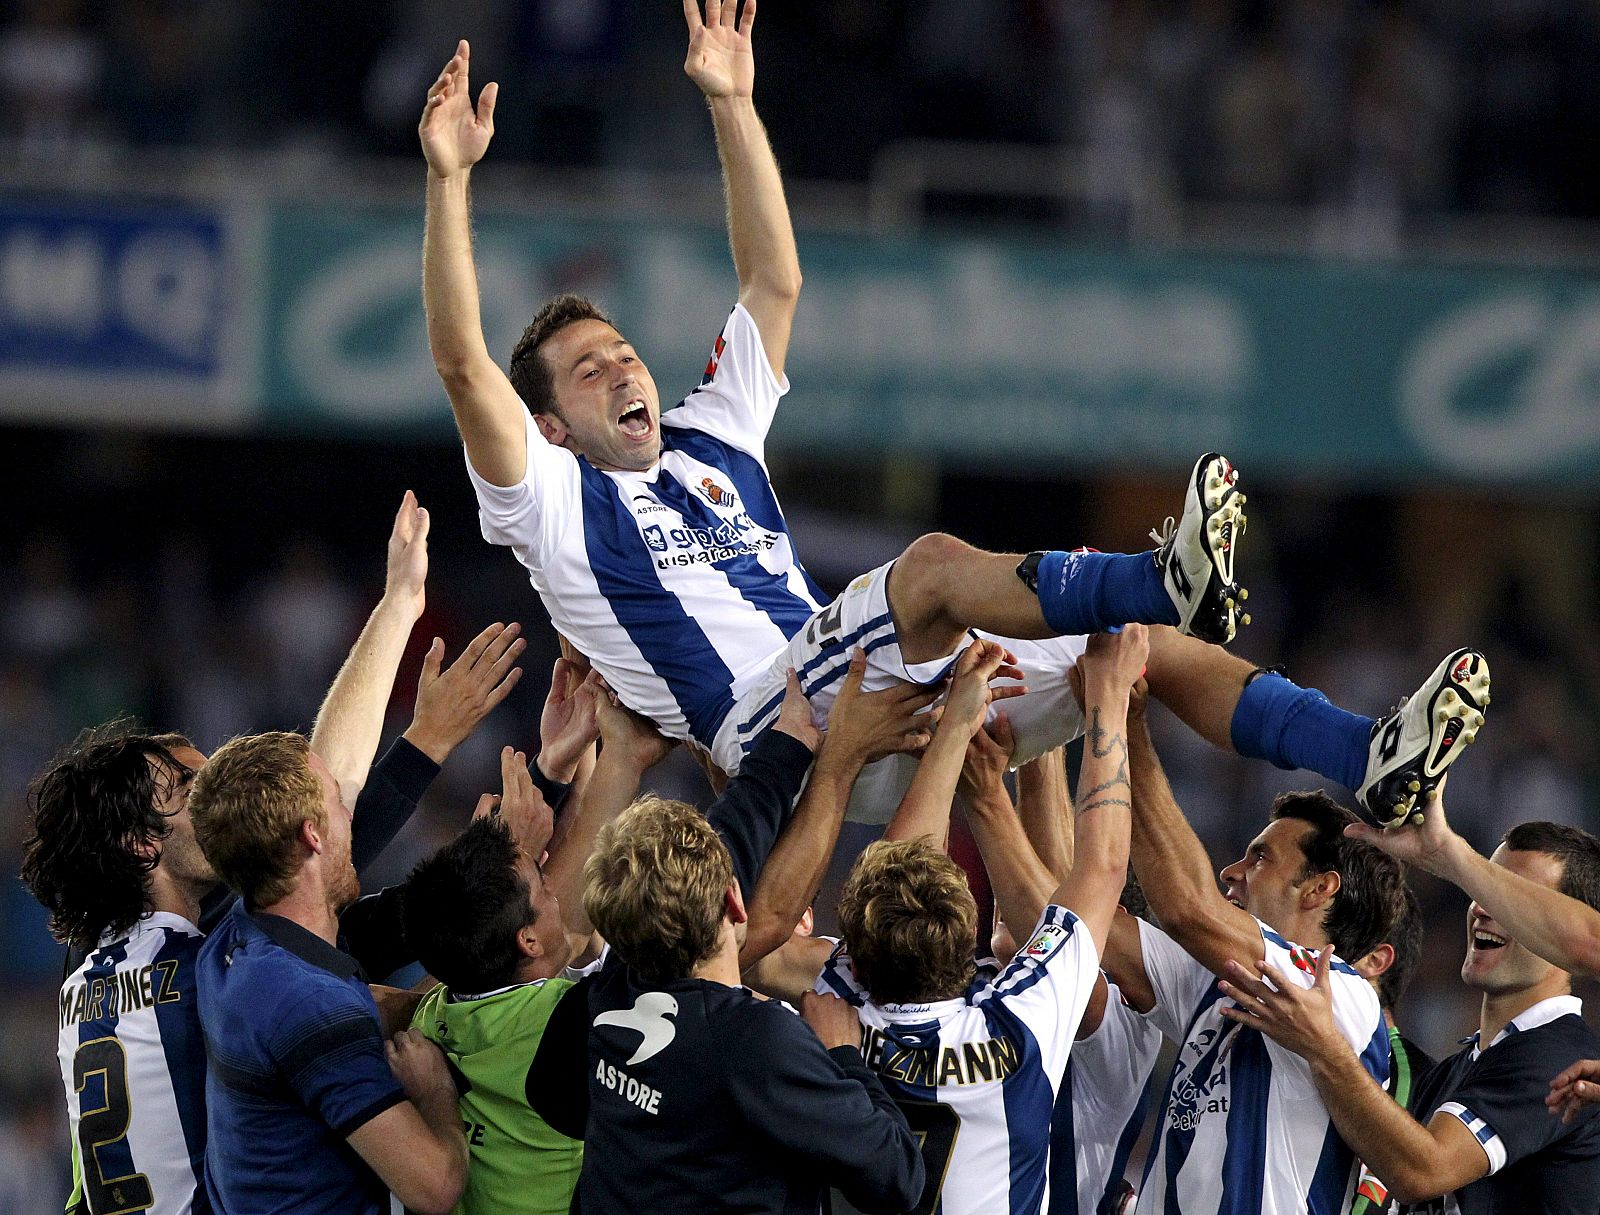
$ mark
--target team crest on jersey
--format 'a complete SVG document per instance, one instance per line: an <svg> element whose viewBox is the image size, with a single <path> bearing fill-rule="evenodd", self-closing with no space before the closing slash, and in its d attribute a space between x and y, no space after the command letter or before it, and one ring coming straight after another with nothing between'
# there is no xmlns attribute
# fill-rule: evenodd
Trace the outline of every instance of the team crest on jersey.
<svg viewBox="0 0 1600 1215"><path fill-rule="evenodd" d="M1023 956L1033 958L1043 958L1048 956L1067 940L1070 934L1063 926L1047 925L1041 929L1023 950Z"/></svg>
<svg viewBox="0 0 1600 1215"><path fill-rule="evenodd" d="M714 505L732 508L736 506L737 500L736 495L732 491L717 484L713 478L707 476L701 478L698 490L704 497Z"/></svg>
<svg viewBox="0 0 1600 1215"><path fill-rule="evenodd" d="M720 362L720 358L725 348L725 339L720 333L715 342L712 353L708 360L703 376L702 384L708 383L714 378Z"/></svg>

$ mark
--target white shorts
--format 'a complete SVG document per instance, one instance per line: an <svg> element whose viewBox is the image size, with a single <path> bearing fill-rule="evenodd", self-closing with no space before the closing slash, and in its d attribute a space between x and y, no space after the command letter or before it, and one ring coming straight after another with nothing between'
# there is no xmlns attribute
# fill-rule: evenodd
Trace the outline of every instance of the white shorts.
<svg viewBox="0 0 1600 1215"><path fill-rule="evenodd" d="M877 691L900 681L928 684L942 679L951 669L962 646L941 658L908 666L903 659L886 594L891 561L854 580L830 605L814 614L754 685L738 699L713 740L712 759L725 773L735 774L756 737L777 718L791 669L796 670L818 726L824 727L854 650L861 647L868 656L863 691ZM997 640L1015 655L1030 692L993 705L990 715L1002 707L1010 720L1016 744L1012 764L1020 765L1082 734L1082 713L1072 693L1067 674L1086 648L1086 636L1068 636L1037 640L1010 639L972 629L972 635ZM883 823L889 820L915 769L915 757L895 756L870 766L858 779L847 819L858 822Z"/></svg>

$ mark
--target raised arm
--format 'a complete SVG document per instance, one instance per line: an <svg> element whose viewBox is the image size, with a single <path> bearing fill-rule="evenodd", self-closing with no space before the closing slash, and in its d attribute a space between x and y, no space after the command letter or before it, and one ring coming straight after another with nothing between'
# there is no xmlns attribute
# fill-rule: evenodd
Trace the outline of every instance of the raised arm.
<svg viewBox="0 0 1600 1215"><path fill-rule="evenodd" d="M1600 977L1600 912L1578 900L1519 875L1476 852L1446 821L1443 797L1445 782L1441 782L1420 825L1381 831L1361 823L1347 828L1346 835L1369 842L1397 859L1415 865L1457 885L1524 947L1562 969L1579 976Z"/></svg>
<svg viewBox="0 0 1600 1215"><path fill-rule="evenodd" d="M1219 976L1230 959L1248 967L1263 956L1259 924L1248 912L1226 901L1219 889L1208 854L1175 801L1141 710L1133 712L1127 725L1134 808L1131 845L1133 865L1150 906L1163 929L1188 952ZM1136 926L1130 923L1126 929L1136 943ZM1115 970L1110 971L1121 986L1128 986Z"/></svg>
<svg viewBox="0 0 1600 1215"><path fill-rule="evenodd" d="M1022 827L1040 860L1059 881L1072 869L1075 838L1072 801L1068 785L1063 747L1055 747L1016 770L1016 811Z"/></svg>
<svg viewBox="0 0 1600 1215"><path fill-rule="evenodd" d="M1081 659L1086 729L1077 800L1076 844L1072 868L1049 901L1072 909L1089 929L1098 951L1103 955L1127 871L1133 791L1129 775L1128 713L1131 687L1140 677L1148 655L1148 633L1143 625L1129 624L1120 632L1093 635Z"/></svg>
<svg viewBox="0 0 1600 1215"><path fill-rule="evenodd" d="M672 745L649 722L623 707L601 682L598 674L590 674L576 695L593 697L602 745L593 773L573 794L550 844L550 855L545 867L545 879L559 899L568 936L586 939L594 930L583 904L583 870L601 828L628 807L636 796L645 772L665 755Z"/></svg>
<svg viewBox="0 0 1600 1215"><path fill-rule="evenodd" d="M482 333L478 286L473 254L470 208L470 170L485 152L492 137L497 84L486 84L474 108L469 91L469 45L464 39L429 91L418 132L429 167L423 257L423 293L430 347L472 466L488 483L504 487L519 484L526 475L526 410L505 374L490 355Z"/></svg>
<svg viewBox="0 0 1600 1215"><path fill-rule="evenodd" d="M899 840L927 837L941 850L947 846L952 803L972 736L982 727L991 701L1023 694L1027 689L1019 684L991 687L991 678L1023 678L1013 656L995 641L974 640L958 659L940 722L909 786L886 829L884 839Z"/></svg>
<svg viewBox="0 0 1600 1215"><path fill-rule="evenodd" d="M504 626L497 622L480 632L451 666L441 670L445 648L442 639L435 638L422 663L413 720L402 736L436 764L442 765L449 754L477 728L484 718L506 698L522 676L522 669L515 662L527 645L516 622Z"/></svg>
<svg viewBox="0 0 1600 1215"><path fill-rule="evenodd" d="M425 605L425 585L428 567L427 540L430 518L408 489L396 516L388 542L385 590L338 673L316 717L310 745L336 779L346 804L354 806L375 756L392 687L407 640Z"/></svg>
<svg viewBox="0 0 1600 1215"><path fill-rule="evenodd" d="M711 110L726 194L730 242L740 289L739 299L756 321L773 375L781 379L801 282L798 254L778 166L763 125L753 105L754 63L751 33L756 12L756 0L745 0L743 14L736 19L738 0L706 0L703 20L697 0L682 0L690 39L684 69L705 95Z"/></svg>
<svg viewBox="0 0 1600 1215"><path fill-rule="evenodd" d="M968 822L990 880L1001 917L1015 932L1026 933L1037 923L1059 881L1042 862L1026 834L1004 785L1004 775L1015 745L1008 719L1001 711L990 726L978 728L971 739L958 788L966 801Z"/></svg>
<svg viewBox="0 0 1600 1215"><path fill-rule="evenodd" d="M539 725L540 747L536 762L542 777L552 785L572 785L598 734L597 697L579 693L588 672L563 656L556 660L552 669L551 681Z"/></svg>
<svg viewBox="0 0 1600 1215"><path fill-rule="evenodd" d="M866 668L866 655L858 649L852 656L849 670L834 704L805 790L762 868L755 891L748 902L749 921L739 960L742 970L785 943L819 887L832 855L855 782L865 764L889 754L926 745L934 719L923 713L938 692L903 681L871 694L860 691Z"/></svg>

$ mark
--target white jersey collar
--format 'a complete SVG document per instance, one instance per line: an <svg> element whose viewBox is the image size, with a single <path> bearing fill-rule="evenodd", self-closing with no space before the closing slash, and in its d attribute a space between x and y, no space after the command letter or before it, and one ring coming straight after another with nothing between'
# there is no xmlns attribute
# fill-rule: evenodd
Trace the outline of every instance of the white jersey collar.
<svg viewBox="0 0 1600 1215"><path fill-rule="evenodd" d="M966 1001L962 996L938 1001L918 1003L872 1003L887 1020L896 1023L912 1023L931 1020L940 1020L966 1007Z"/></svg>
<svg viewBox="0 0 1600 1215"><path fill-rule="evenodd" d="M111 931L104 933L97 944L96 949L102 949L123 939L127 939L148 928L172 928L190 935L199 936L203 935L196 925L184 917L172 912L152 911L142 915L130 929L121 932Z"/></svg>
<svg viewBox="0 0 1600 1215"><path fill-rule="evenodd" d="M1566 994L1545 999L1534 1004L1514 1018L1495 1037L1490 1044L1491 1048L1514 1033L1523 1032L1540 1027L1567 1015L1582 1015L1582 1000L1577 996ZM1478 1035L1474 1034L1469 1040L1473 1045L1472 1055L1475 1060L1481 1052L1477 1041Z"/></svg>

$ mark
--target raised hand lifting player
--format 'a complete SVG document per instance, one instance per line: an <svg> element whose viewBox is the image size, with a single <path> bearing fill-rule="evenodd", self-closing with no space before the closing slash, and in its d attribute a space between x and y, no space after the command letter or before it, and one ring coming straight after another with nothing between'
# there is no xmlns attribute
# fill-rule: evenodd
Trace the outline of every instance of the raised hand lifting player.
<svg viewBox="0 0 1600 1215"><path fill-rule="evenodd" d="M799 562L764 464L765 435L788 384L783 374L802 276L777 164L753 103L755 3L684 0L690 43L685 69L707 98L723 170L739 298L716 341L701 385L664 415L655 383L639 353L591 301L560 295L537 314L512 353L509 378L492 359L482 338L469 211L469 174L492 140L496 84L471 101L465 41L430 90L418 133L429 165L423 289L431 349L465 445L485 539L514 548L558 629L589 657L623 701L672 737L690 739L726 773L736 771L751 741L776 715L791 667L822 721L855 645L869 653L868 691L895 678L935 682L971 633L998 637L1015 656L1030 692L1008 706L1020 764L1081 730L1066 676L1091 633L1136 621L1164 627L1151 630L1150 690L1210 741L1288 768L1307 767L1354 789L1381 822L1404 822L1481 724L1488 690L1488 664L1473 650L1457 650L1392 716L1374 722L1222 651L1242 617L1233 557L1245 520L1235 469L1217 454L1202 455L1187 486L1181 520L1154 552L1128 554L1046 551L1027 555L983 553L948 535L925 535L829 603ZM899 792L864 780L857 789L886 812Z"/></svg>

